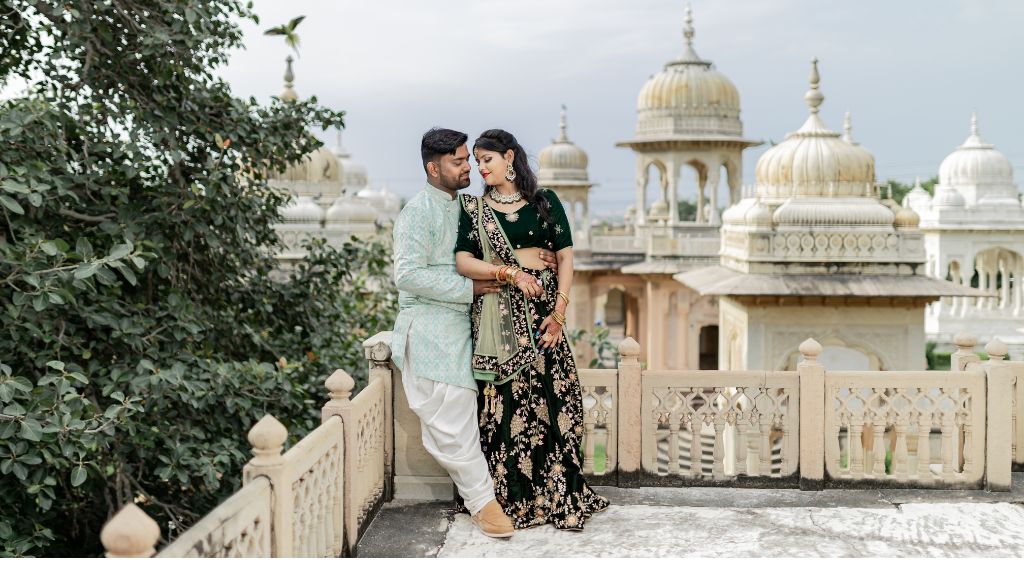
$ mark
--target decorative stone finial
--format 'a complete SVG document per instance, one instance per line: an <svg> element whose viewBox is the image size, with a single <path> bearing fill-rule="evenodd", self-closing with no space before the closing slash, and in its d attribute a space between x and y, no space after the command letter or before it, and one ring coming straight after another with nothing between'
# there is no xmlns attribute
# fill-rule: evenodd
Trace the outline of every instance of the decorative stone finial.
<svg viewBox="0 0 1024 576"><path fill-rule="evenodd" d="M891 201L892 199L893 201L893 195L892 184L888 182L887 187L887 199Z"/></svg>
<svg viewBox="0 0 1024 576"><path fill-rule="evenodd" d="M920 179L919 175L918 177L917 175L915 178L915 183L914 188L921 188Z"/></svg>
<svg viewBox="0 0 1024 576"><path fill-rule="evenodd" d="M961 331L954 336L954 344L963 352L970 352L977 344L977 337L965 332Z"/></svg>
<svg viewBox="0 0 1024 576"><path fill-rule="evenodd" d="M281 100L288 102L294 102L298 100L298 96L293 87L294 75L292 67L293 58L289 55L286 59L286 71L284 76L285 84L285 89L281 96Z"/></svg>
<svg viewBox="0 0 1024 576"><path fill-rule="evenodd" d="M818 90L820 81L820 77L817 66L818 60L816 57L811 60L812 66L811 72L809 78L810 88L805 94L804 99L813 114L817 114L824 99L823 94Z"/></svg>
<svg viewBox="0 0 1024 576"><path fill-rule="evenodd" d="M558 142L568 142L567 131L567 109L564 103L561 107L560 118L560 129Z"/></svg>
<svg viewBox="0 0 1024 576"><path fill-rule="evenodd" d="M160 536L160 529L157 523L135 504L129 503L110 519L102 528L100 536L108 558L139 558L150 557L155 554L155 548Z"/></svg>
<svg viewBox="0 0 1024 576"><path fill-rule="evenodd" d="M254 456L253 462L257 464L265 464L280 456L288 434L286 427L271 415L267 414L252 427L247 436Z"/></svg>
<svg viewBox="0 0 1024 576"><path fill-rule="evenodd" d="M979 136L978 126L977 121L977 115L976 111L972 111L971 120L971 136Z"/></svg>
<svg viewBox="0 0 1024 576"><path fill-rule="evenodd" d="M852 125L851 112L847 110L845 114L844 125L844 131L843 140L849 143L853 143L852 132Z"/></svg>
<svg viewBox="0 0 1024 576"><path fill-rule="evenodd" d="M823 349L821 345L817 341L812 338L809 338L799 345L799 351L804 357L806 363L812 364L817 363L817 359Z"/></svg>
<svg viewBox="0 0 1024 576"><path fill-rule="evenodd" d="M688 3L686 9L684 23L684 36L688 47L692 49L693 43L693 38L695 34L695 30L693 24L692 6Z"/></svg>
<svg viewBox="0 0 1024 576"><path fill-rule="evenodd" d="M985 347L985 351L988 355L991 362L997 363L1002 362L1008 353L1008 346L997 337L994 337Z"/></svg>
<svg viewBox="0 0 1024 576"><path fill-rule="evenodd" d="M639 356L640 352L640 346L638 342L631 337L628 337L619 343L618 350L621 356Z"/></svg>
<svg viewBox="0 0 1024 576"><path fill-rule="evenodd" d="M351 376L343 370L338 369L328 378L325 384L332 401L346 401L350 399L353 388L354 389L355 383Z"/></svg>

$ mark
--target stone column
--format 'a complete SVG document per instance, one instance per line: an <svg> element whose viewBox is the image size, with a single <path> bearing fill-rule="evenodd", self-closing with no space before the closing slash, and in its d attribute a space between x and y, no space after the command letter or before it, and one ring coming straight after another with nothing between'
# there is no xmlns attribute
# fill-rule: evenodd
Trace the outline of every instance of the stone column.
<svg viewBox="0 0 1024 576"><path fill-rule="evenodd" d="M634 225L638 227L646 224L646 190L648 183L648 178L647 171L643 156L637 155L637 196L636 213L634 221Z"/></svg>
<svg viewBox="0 0 1024 576"><path fill-rule="evenodd" d="M665 369L664 351L665 347L665 324L667 301L658 281L648 278L646 282L646 290L648 327L644 334L647 352L646 356L648 369L654 369L658 370Z"/></svg>
<svg viewBox="0 0 1024 576"><path fill-rule="evenodd" d="M589 248L589 244L591 236L591 221L589 213L589 191L586 191L582 201L583 207L583 230L585 242L584 248Z"/></svg>
<svg viewBox="0 0 1024 576"><path fill-rule="evenodd" d="M576 220L576 213L577 203L575 199L570 199L562 203L567 209L568 220L570 227L570 235L574 237L577 229Z"/></svg>
<svg viewBox="0 0 1024 576"><path fill-rule="evenodd" d="M698 180L696 204L696 216L695 221L698 223L704 223L704 194L706 179L701 177L698 173Z"/></svg>
<svg viewBox="0 0 1024 576"><path fill-rule="evenodd" d="M720 178L721 164L713 164L714 168L709 175L710 218L709 223L713 225L721 225L720 215L718 211L718 186Z"/></svg>
<svg viewBox="0 0 1024 576"><path fill-rule="evenodd" d="M986 475L986 491L1011 491L1012 446L1012 417L1011 404L1008 400L1013 392L1014 373L1004 360L1008 347L996 337L984 348L991 359L984 364L987 385Z"/></svg>
<svg viewBox="0 0 1024 576"><path fill-rule="evenodd" d="M669 212L668 226L673 226L679 223L678 196L678 192L677 188L678 182L678 174L679 168L674 159L669 162L667 169L668 200Z"/></svg>

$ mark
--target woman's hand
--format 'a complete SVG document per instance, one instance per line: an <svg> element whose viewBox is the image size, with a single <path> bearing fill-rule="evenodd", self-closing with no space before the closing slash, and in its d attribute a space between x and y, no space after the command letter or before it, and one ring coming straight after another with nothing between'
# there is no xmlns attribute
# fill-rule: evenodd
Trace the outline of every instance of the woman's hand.
<svg viewBox="0 0 1024 576"><path fill-rule="evenodd" d="M553 349L560 342L563 337L563 326L556 322L550 314L542 322L540 329L540 334L539 343L542 348L549 349Z"/></svg>
<svg viewBox="0 0 1024 576"><path fill-rule="evenodd" d="M521 270L515 275L515 285L529 298L535 298L540 296L543 292L542 283L534 276Z"/></svg>

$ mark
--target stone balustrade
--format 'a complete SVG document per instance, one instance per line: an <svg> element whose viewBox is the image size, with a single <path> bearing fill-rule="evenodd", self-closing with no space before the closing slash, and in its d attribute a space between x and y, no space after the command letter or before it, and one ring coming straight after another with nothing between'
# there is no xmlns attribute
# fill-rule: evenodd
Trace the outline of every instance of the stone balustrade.
<svg viewBox="0 0 1024 576"><path fill-rule="evenodd" d="M1024 362L1006 362L1006 346L996 338L987 344L985 363L973 351L978 339L960 333L950 372L827 372L818 360L823 347L811 338L799 346L803 359L795 372L745 371L651 371L642 369L639 344L629 337L618 346L621 359L615 370L579 370L584 409L583 471L594 483L633 487L648 485L705 485L794 486L815 491L832 485L854 488L887 485L1010 490L1012 464L1024 461ZM248 436L254 456L244 469L244 487L157 554L160 527L139 508L130 503L108 522L100 536L109 557L327 557L354 553L362 533L382 503L393 496L410 499L448 499L454 496L450 479L425 452L419 439L419 424L405 402L399 373L392 364L387 331L363 343L370 370L369 385L352 399L353 380L339 369L325 383L331 398L322 409L322 424L285 453L286 429L269 414L254 426Z"/></svg>
<svg viewBox="0 0 1024 576"><path fill-rule="evenodd" d="M134 504L127 505L107 522L100 536L109 557L336 557L354 552L359 538L381 504L390 498L393 448L392 403L392 377L389 367L390 351L386 345L368 340L365 354L372 365L368 385L353 398L354 380L340 369L325 382L330 398L322 410L322 424L284 453L284 444L288 436L286 428L270 414L263 417L247 434L254 455L243 470L243 487L157 554L160 530L156 523Z"/></svg>

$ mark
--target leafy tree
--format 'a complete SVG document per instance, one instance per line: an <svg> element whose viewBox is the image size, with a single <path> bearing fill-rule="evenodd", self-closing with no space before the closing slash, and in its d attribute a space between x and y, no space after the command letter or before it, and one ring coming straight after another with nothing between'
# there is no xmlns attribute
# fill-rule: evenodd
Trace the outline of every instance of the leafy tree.
<svg viewBox="0 0 1024 576"><path fill-rule="evenodd" d="M308 261L282 272L272 257L280 243L272 227L289 195L268 187L268 174L300 159L320 145L305 127L343 127L343 113L321 107L314 99L290 103L238 99L214 72L241 43L238 19L258 20L251 7L237 0L106 0L94 2L0 0L0 82L23 81L30 85L25 94L0 103L0 477L0 555L90 555L99 553L98 533L105 519L124 504L135 500L162 523L165 537L183 529L238 486L239 470L248 456L244 433L263 413L275 413L297 437L316 425L325 376L339 366L365 379L358 341L367 334L389 326L395 299L386 278L387 252L380 244L349 243L339 251L314 241Z"/></svg>
<svg viewBox="0 0 1024 576"><path fill-rule="evenodd" d="M900 204L913 187L914 183L906 183L892 179L888 179L882 187L881 194L884 199L887 195L889 186L892 190L893 200ZM925 181L921 182L921 186L930 194L934 195L934 188L938 181L938 177L935 176Z"/></svg>

